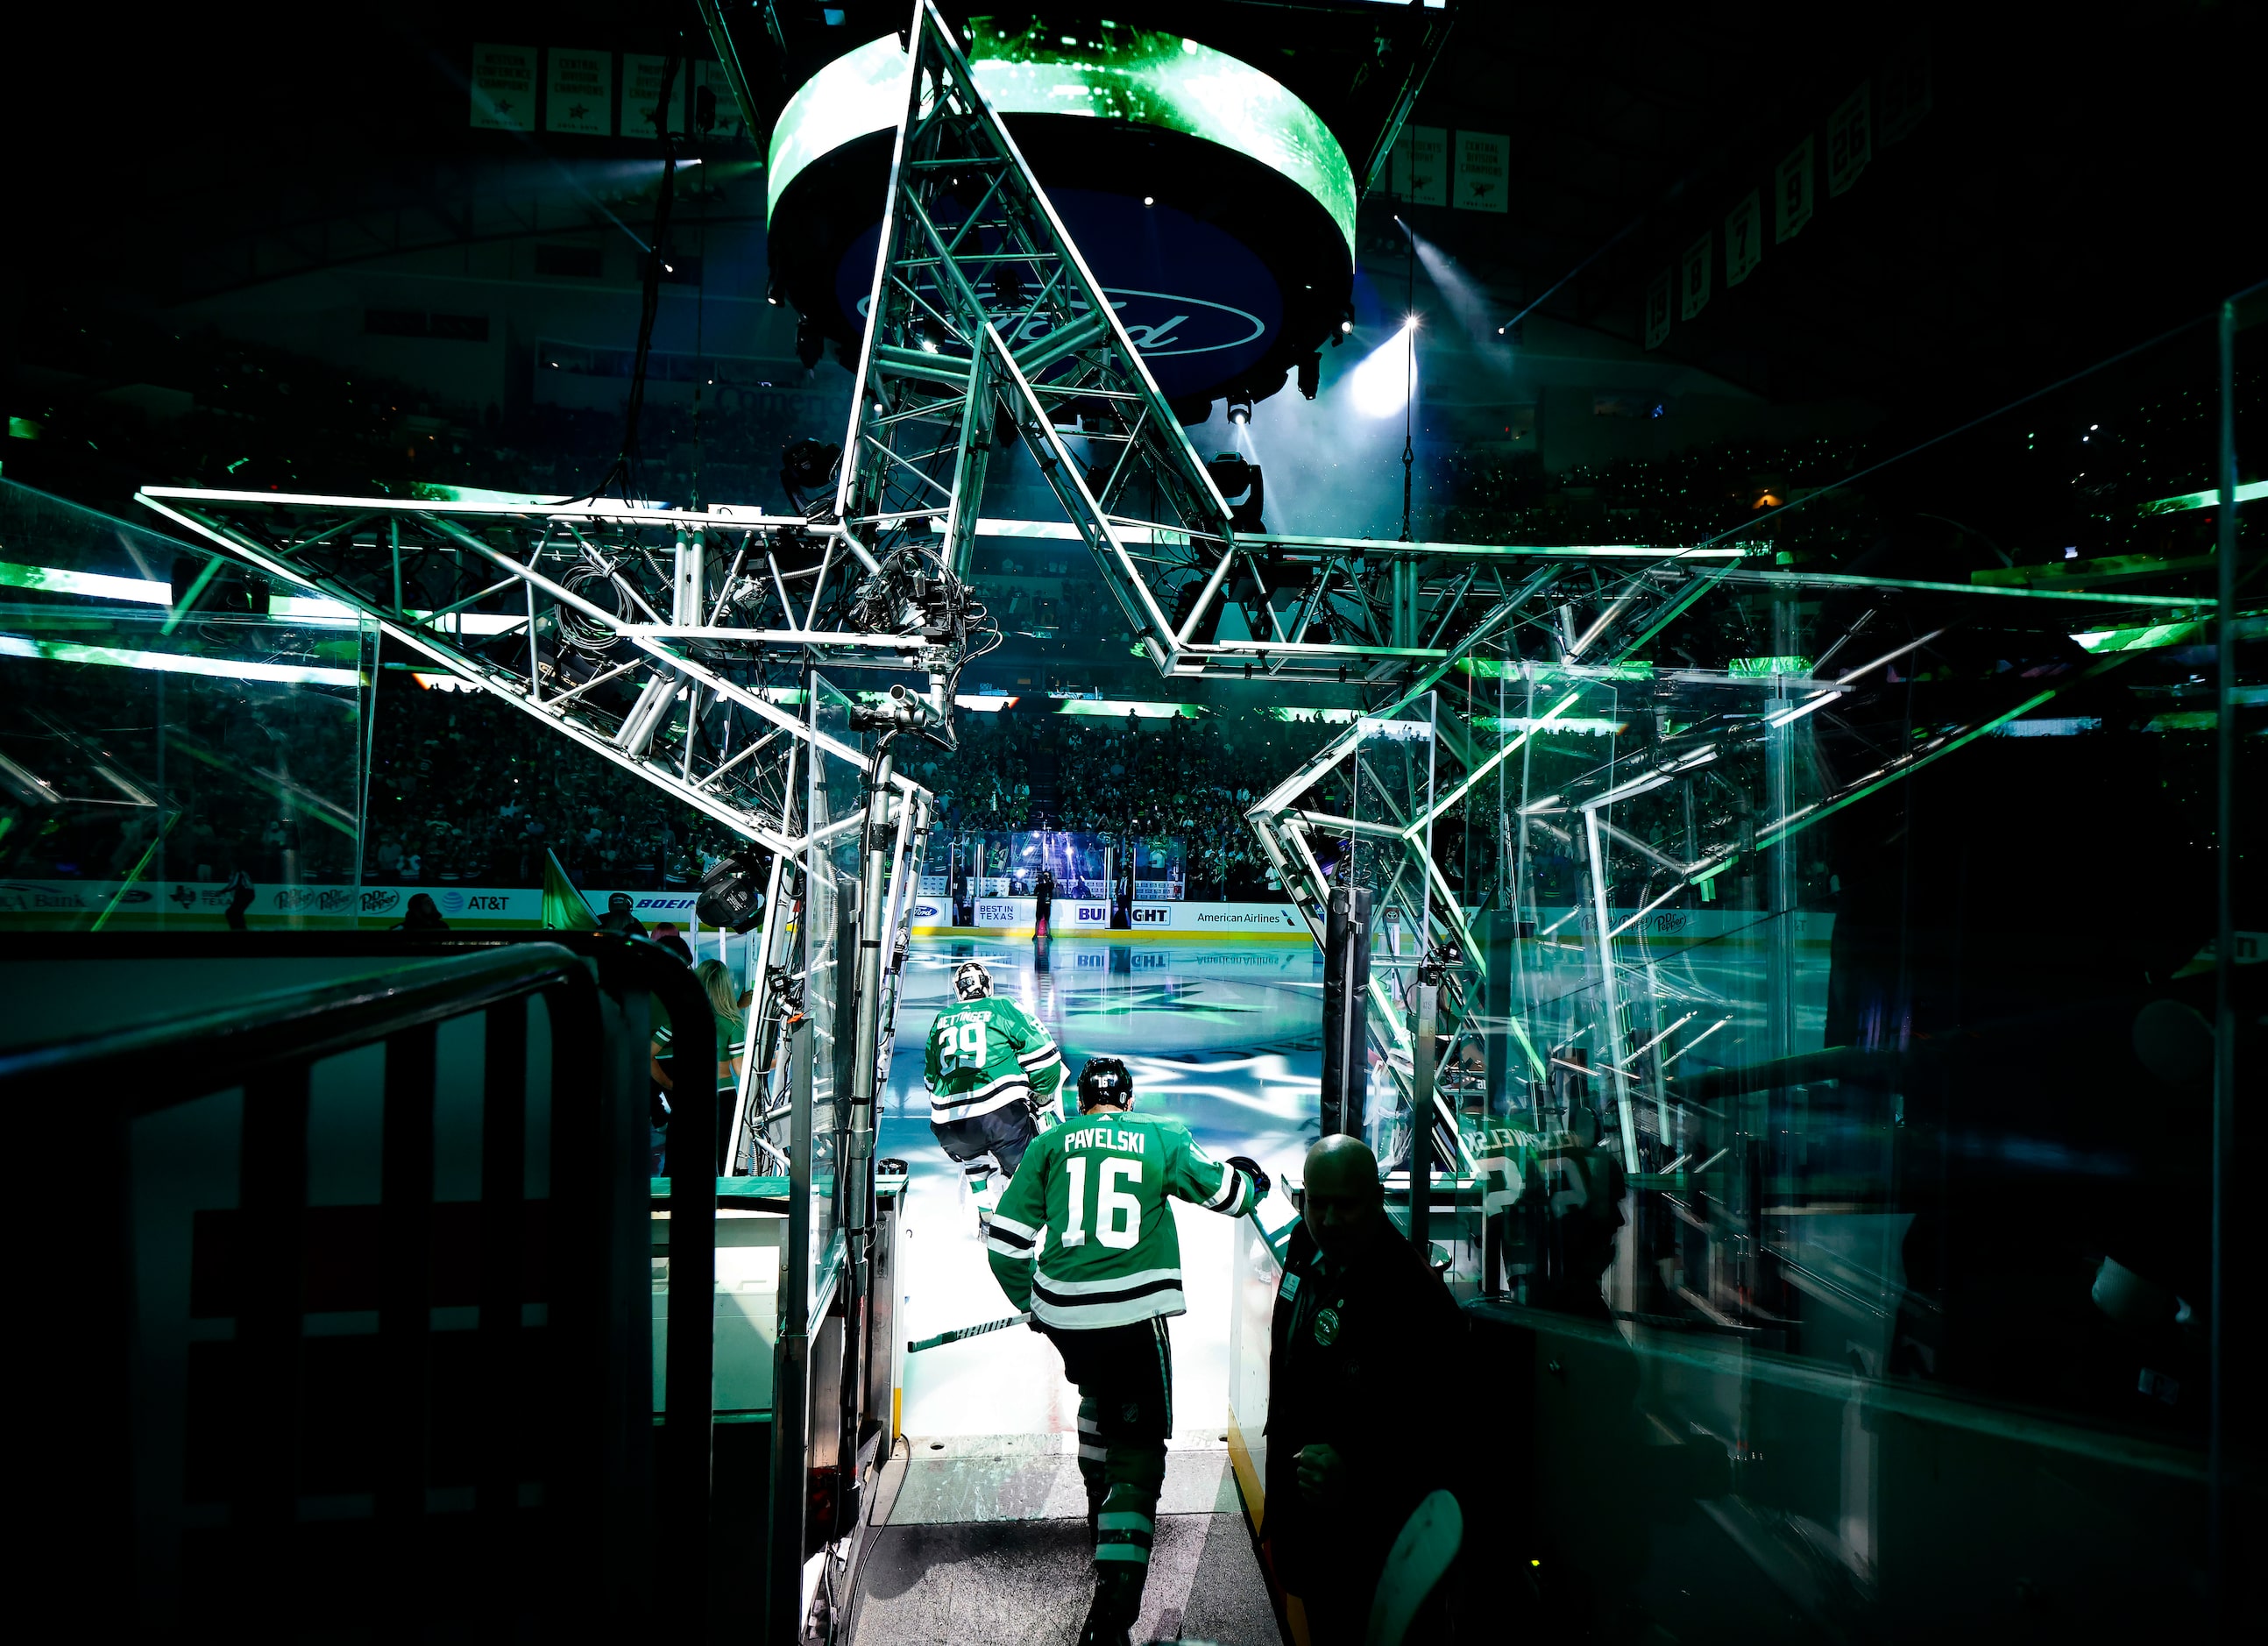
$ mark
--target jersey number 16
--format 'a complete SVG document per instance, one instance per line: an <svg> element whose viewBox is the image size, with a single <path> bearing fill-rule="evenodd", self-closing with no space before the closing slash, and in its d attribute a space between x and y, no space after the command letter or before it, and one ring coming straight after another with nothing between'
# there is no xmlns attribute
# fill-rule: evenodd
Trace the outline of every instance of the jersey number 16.
<svg viewBox="0 0 2268 1646"><path fill-rule="evenodd" d="M1121 1178L1139 1185L1144 1163L1139 1158L1104 1157L1099 1175L1094 1237L1102 1246L1123 1250L1135 1246L1140 1238L1142 1204L1136 1196L1122 1192L1116 1185ZM1091 1157L1073 1156L1065 1163L1069 1181L1069 1201L1065 1226L1066 1232L1084 1229L1086 1177Z"/></svg>

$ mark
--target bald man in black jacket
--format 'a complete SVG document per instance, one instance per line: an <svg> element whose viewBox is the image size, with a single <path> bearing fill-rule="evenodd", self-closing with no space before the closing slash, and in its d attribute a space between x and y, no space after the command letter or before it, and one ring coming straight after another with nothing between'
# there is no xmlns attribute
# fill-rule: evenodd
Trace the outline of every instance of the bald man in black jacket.
<svg viewBox="0 0 2268 1646"><path fill-rule="evenodd" d="M1463 1377L1464 1321L1440 1276L1386 1216L1375 1157L1358 1138L1343 1135L1322 1139L1306 1157L1302 1219L1291 1241L1272 1318L1264 1532L1280 1582L1302 1600L1314 1646L1364 1639L1374 1587L1388 1549L1407 1517L1430 1490L1453 1487L1445 1420L1472 1393Z"/></svg>

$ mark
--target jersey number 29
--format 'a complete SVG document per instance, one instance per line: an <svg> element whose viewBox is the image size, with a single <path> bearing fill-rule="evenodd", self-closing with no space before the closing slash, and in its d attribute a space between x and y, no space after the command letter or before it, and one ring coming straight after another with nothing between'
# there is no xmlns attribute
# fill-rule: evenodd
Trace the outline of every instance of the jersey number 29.
<svg viewBox="0 0 2268 1646"><path fill-rule="evenodd" d="M982 1022L971 1019L958 1022L946 1021L939 1023L935 1032L939 1044L940 1067L947 1072L964 1067L981 1068L984 1060L985 1029Z"/></svg>
<svg viewBox="0 0 2268 1646"><path fill-rule="evenodd" d="M1144 1162L1138 1159L1112 1157L1102 1159L1098 1185L1094 1236L1103 1246L1123 1250L1136 1246L1140 1237L1142 1207L1139 1199L1117 1188L1120 1178L1140 1184ZM1065 1231L1081 1229L1085 1221L1086 1177L1090 1157L1074 1155L1065 1163L1069 1178L1069 1199Z"/></svg>

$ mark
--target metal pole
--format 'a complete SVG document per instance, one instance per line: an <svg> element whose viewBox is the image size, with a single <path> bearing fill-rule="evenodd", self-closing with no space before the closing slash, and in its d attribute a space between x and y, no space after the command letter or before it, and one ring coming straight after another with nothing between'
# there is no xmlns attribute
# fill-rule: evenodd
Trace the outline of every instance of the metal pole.
<svg viewBox="0 0 2268 1646"><path fill-rule="evenodd" d="M772 932L785 929L779 900L786 859L775 853L768 879L763 924L751 937L744 951L750 995L741 1069L737 1084L731 1133L732 1145L728 1158L728 1175L740 1175L745 1149L750 1175L757 1175L753 1148L747 1148L747 1126L751 1089L758 1084L758 1065L765 1049L760 1036L768 1003L766 969ZM793 757L791 751L789 782L792 786Z"/></svg>
<svg viewBox="0 0 2268 1646"><path fill-rule="evenodd" d="M1408 245L1404 336L1405 340L1405 441L1402 461L1404 472L1401 541L1414 541L1412 523L1412 493L1414 405L1414 284L1416 264L1414 231L1397 217L1396 220L1404 229Z"/></svg>
<svg viewBox="0 0 2268 1646"><path fill-rule="evenodd" d="M1767 993L1767 1057L1777 1061L1793 1053L1793 948L1796 896L1793 836L1782 832L1767 850L1765 868L1766 895L1770 912ZM1773 724L1780 716L1777 712L1767 720L1766 748L1768 796L1772 817L1785 818L1793 810L1793 749L1796 727L1790 723ZM1793 654L1800 638L1795 602L1784 599L1774 602L1775 651L1783 658ZM1774 670L1771 702L1776 712L1790 706L1786 674ZM1768 1133L1771 1128L1761 1125L1756 1128Z"/></svg>
<svg viewBox="0 0 2268 1646"><path fill-rule="evenodd" d="M1371 902L1369 890L1343 883L1329 890L1324 948L1326 971L1322 1004L1324 1035L1320 1121L1322 1136L1348 1133L1361 1137L1366 1126L1365 1102L1367 1077L1367 1014Z"/></svg>
<svg viewBox="0 0 2268 1646"><path fill-rule="evenodd" d="M368 720L362 741L361 804L356 819L355 892L349 929L358 930L367 853L370 792L375 761L375 745L379 692L383 665L383 635L375 624L366 619L357 624L358 633L367 636L371 662ZM158 747L158 780L162 797L164 783L163 675L159 679L160 720ZM159 878L164 879L162 858Z"/></svg>
<svg viewBox="0 0 2268 1646"><path fill-rule="evenodd" d="M789 1217L779 1288L780 1322L775 1352L773 1440L771 1449L771 1519L762 1640L787 1642L800 1638L804 1546L810 1493L810 1321L812 1274L811 1178L813 1032L807 1019L792 1031L789 1086L792 1102L789 1151Z"/></svg>
<svg viewBox="0 0 2268 1646"><path fill-rule="evenodd" d="M891 816L893 752L887 734L880 742L874 761L863 832L864 861L860 891L850 1103L843 1171L850 1290L846 1300L842 1451L837 1458L845 1492L856 1483L858 1407L865 1384L866 1344L863 1320L871 1283L870 1254L873 1215L873 1167L884 904L895 841Z"/></svg>
<svg viewBox="0 0 2268 1646"><path fill-rule="evenodd" d="M2209 1345L2208 1481L2210 1602L2215 1637L2230 1635L2227 1517L2227 1326L2228 1310L2227 1222L2235 1148L2235 1058L2234 874L2236 837L2235 807L2236 601L2238 586L2234 361L2236 305L2233 299L2220 306L2218 343L2220 410L2217 469L2220 501L2217 554L2216 919L2213 1115Z"/></svg>
<svg viewBox="0 0 2268 1646"><path fill-rule="evenodd" d="M1604 1044L1603 1058L1609 1065L1616 1092L1625 1170L1634 1173L1638 1169L1638 1156L1616 978L1611 947L1611 924L1604 869L1603 846L1596 808L1583 813L1595 921Z"/></svg>
<svg viewBox="0 0 2268 1646"><path fill-rule="evenodd" d="M1661 1007L1658 968L1650 957L1646 964L1651 1019L1650 1034L1652 1049L1651 1083L1657 1118L1657 1142L1660 1152L1656 1163L1672 1155L1672 1138L1666 1096Z"/></svg>
<svg viewBox="0 0 2268 1646"><path fill-rule="evenodd" d="M1421 1258L1430 1260L1430 1199L1438 1007L1441 971L1437 950L1428 954L1418 970L1416 988L1409 1173L1409 1236Z"/></svg>

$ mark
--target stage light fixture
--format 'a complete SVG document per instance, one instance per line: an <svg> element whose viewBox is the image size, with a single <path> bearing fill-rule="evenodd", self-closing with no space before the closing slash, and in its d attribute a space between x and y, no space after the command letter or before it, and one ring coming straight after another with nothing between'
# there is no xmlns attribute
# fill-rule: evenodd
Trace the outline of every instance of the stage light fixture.
<svg viewBox="0 0 2268 1646"><path fill-rule="evenodd" d="M1254 412L1249 398L1241 395L1229 402L1227 416L1230 422L1237 425L1249 425Z"/></svg>
<svg viewBox="0 0 2268 1646"><path fill-rule="evenodd" d="M1414 335L1418 321L1414 314L1395 334L1364 359L1351 375L1351 391L1355 409L1364 416L1381 419L1398 414L1407 402L1415 381Z"/></svg>
<svg viewBox="0 0 2268 1646"><path fill-rule="evenodd" d="M782 291L777 277L768 280L765 295L765 299L768 305L773 306L781 306L783 300Z"/></svg>
<svg viewBox="0 0 2268 1646"><path fill-rule="evenodd" d="M1155 202L1154 196L1145 195L1143 199L1143 203L1145 207L1154 206Z"/></svg>
<svg viewBox="0 0 2268 1646"><path fill-rule="evenodd" d="M696 908L696 915L703 924L743 934L753 928L762 918L764 900L763 887L770 864L764 856L749 850L729 854L715 865L701 881Z"/></svg>
<svg viewBox="0 0 2268 1646"><path fill-rule="evenodd" d="M815 368L823 353L825 339L819 328L809 316L800 316L798 321L795 345L797 358L806 370Z"/></svg>
<svg viewBox="0 0 2268 1646"><path fill-rule="evenodd" d="M1303 398L1312 401L1317 397L1320 376L1320 354L1311 353L1300 358L1297 367L1297 385Z"/></svg>

